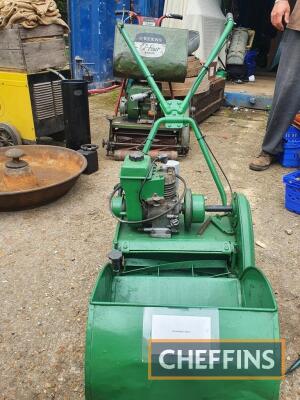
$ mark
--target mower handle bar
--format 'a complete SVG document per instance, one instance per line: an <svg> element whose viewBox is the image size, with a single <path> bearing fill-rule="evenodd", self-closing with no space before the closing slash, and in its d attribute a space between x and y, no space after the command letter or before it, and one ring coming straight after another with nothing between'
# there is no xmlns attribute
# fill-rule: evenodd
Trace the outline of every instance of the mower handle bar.
<svg viewBox="0 0 300 400"><path fill-rule="evenodd" d="M116 10L115 13L116 16L125 14L129 15L129 16L134 18L138 18L140 14L133 11L127 10ZM183 16L179 14L175 14L169 13L170 14L166 14L159 18L160 19L174 19L183 20Z"/></svg>
<svg viewBox="0 0 300 400"><path fill-rule="evenodd" d="M226 16L226 22L230 22L230 21L234 20L234 17L232 13L227 13Z"/></svg>
<svg viewBox="0 0 300 400"><path fill-rule="evenodd" d="M116 10L115 13L116 16L123 15L127 15L131 18L138 19L139 15L140 14L133 11L127 10Z"/></svg>
<svg viewBox="0 0 300 400"><path fill-rule="evenodd" d="M226 21L224 30L200 71L188 93L183 101L176 102L172 101L167 101L164 97L153 76L135 46L133 42L128 35L124 23L118 24L118 28L129 48L132 55L152 90L158 101L165 116L155 121L144 145L143 153L148 154L154 139L158 130L162 124L177 124L189 125L193 131L203 154L218 190L222 201L222 206L227 206L227 198L225 190L212 160L211 156L201 132L194 119L184 115L188 109L192 99L208 71L211 64L218 55L224 46L235 24L234 22L233 15L229 13L226 17Z"/></svg>
<svg viewBox="0 0 300 400"><path fill-rule="evenodd" d="M129 14L133 12L129 10L116 10L115 13L116 17L118 15Z"/></svg>
<svg viewBox="0 0 300 400"><path fill-rule="evenodd" d="M171 14L166 14L164 17L164 18L173 19L183 20L183 16L179 14L175 14L169 13Z"/></svg>

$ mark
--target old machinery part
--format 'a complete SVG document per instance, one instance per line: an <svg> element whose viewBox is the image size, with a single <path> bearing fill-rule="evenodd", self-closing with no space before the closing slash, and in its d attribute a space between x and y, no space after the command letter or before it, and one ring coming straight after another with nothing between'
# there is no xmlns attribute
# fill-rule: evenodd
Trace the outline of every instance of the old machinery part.
<svg viewBox="0 0 300 400"><path fill-rule="evenodd" d="M90 144L84 144L86 145L82 145L80 150L78 150L79 153L83 155L86 159L87 163L87 167L83 173L87 175L93 174L93 173L97 172L99 168L98 155L97 151L99 147L98 145Z"/></svg>
<svg viewBox="0 0 300 400"><path fill-rule="evenodd" d="M164 155L150 163L150 157L141 152L134 152L129 155L125 162L123 171L130 170L133 162L139 169L138 164L142 164L146 166L144 177L136 180L121 174L121 184L117 185L110 198L110 208L112 213L121 223L134 224L142 224L142 230L158 237L163 233L163 237L169 237L173 234L178 232L180 213L184 214L185 226L185 230L190 230L192 223L202 223L205 219L205 200L203 195L193 195L190 190L186 188L186 184L182 177L176 174L175 166L171 166L168 162L167 157ZM184 192L179 198L178 189L178 179L184 183ZM139 204L140 213L133 213L128 216L126 211L133 208L137 211L137 200ZM157 161L165 163L160 166L157 165ZM133 193L138 191L138 199ZM122 194L115 195L120 189ZM151 221L151 228L148 225ZM127 161L130 165L126 166ZM136 219L139 215L140 219ZM180 202L184 199L183 203Z"/></svg>
<svg viewBox="0 0 300 400"><path fill-rule="evenodd" d="M130 151L126 150L116 150L114 153L114 160L119 161L124 161L126 157ZM178 152L176 151L169 151L163 150L163 153L166 154L169 160L177 160L178 158ZM159 150L151 150L149 153L151 159L156 159L159 155L162 152Z"/></svg>
<svg viewBox="0 0 300 400"><path fill-rule="evenodd" d="M36 188L38 185L37 177L34 175L32 170L29 164L24 160L19 159L25 156L23 149L12 147L11 149L5 152L5 155L9 160L5 162L5 166L3 174L3 184L7 191L12 191L18 188L18 190L28 190Z"/></svg>
<svg viewBox="0 0 300 400"><path fill-rule="evenodd" d="M9 124L5 123L0 123L0 147L13 146L22 144L22 142L20 134L16 128Z"/></svg>
<svg viewBox="0 0 300 400"><path fill-rule="evenodd" d="M5 167L9 168L10 169L18 169L22 168L22 169L28 166L28 164L26 161L22 160L19 159L25 155L25 154L23 150L18 148L13 148L5 152L5 156L11 159L5 163Z"/></svg>
<svg viewBox="0 0 300 400"><path fill-rule="evenodd" d="M230 46L228 50L227 59L227 64L240 65L244 64L244 62L246 51L249 35L248 29L246 28L237 28L233 30L232 38Z"/></svg>
<svg viewBox="0 0 300 400"><path fill-rule="evenodd" d="M108 255L108 257L112 264L113 270L115 273L119 273L121 271L122 267L122 262L123 256L121 251L117 250L112 250Z"/></svg>
<svg viewBox="0 0 300 400"><path fill-rule="evenodd" d="M132 225L140 225L140 229L146 232L150 232L151 236L160 237L161 230L163 230L163 237L169 236L173 233L178 232L179 221L179 217L182 207L182 202L186 193L186 184L184 179L178 175L176 175L175 168L165 164L167 160L165 155L160 156L160 160L151 161L150 155L145 155L141 152L134 152L125 159L129 164L134 165L142 164L149 167L144 170L145 175L136 179L124 176L120 184L116 186L110 197L110 209L113 216L121 223ZM184 187L183 193L179 196L177 189L177 179L183 183ZM128 212L136 200L139 205L134 212ZM143 165L141 169L137 166L137 174L143 170ZM158 161L162 163L159 167L157 164ZM126 165L123 171L126 175ZM131 198L132 201L123 201ZM127 216L126 220L123 216Z"/></svg>
<svg viewBox="0 0 300 400"><path fill-rule="evenodd" d="M42 145L28 145L14 147L9 150L6 148L0 148L0 211L7 211L20 210L26 208L31 208L51 202L65 194L75 183L82 172L86 169L87 163L85 158L80 154L72 150L61 147Z"/></svg>
<svg viewBox="0 0 300 400"><path fill-rule="evenodd" d="M112 214L119 221L113 241L113 250L106 265L101 270L90 300L86 340L85 375L85 390L86 400L135 400L146 396L148 400L163 398L167 400L195 399L202 400L238 400L242 399L279 400L281 367L280 362L275 376L263 378L262 368L257 381L249 374L249 369L239 370L237 379L226 370L219 371L215 381L202 379L213 363L206 361L207 371L197 370L197 362L194 358L186 363L185 375L193 371L197 376L182 376L182 367L176 377L173 370L166 369L160 374L155 374L163 347L169 349L174 340L187 344L194 340L197 344L215 340L218 349L222 342L241 346L248 340L255 349L259 340L274 346L279 342L279 324L276 300L268 280L256 266L255 259L253 227L249 203L243 194L232 193L230 202L205 140L195 120L187 115L190 102L211 64L224 46L234 26L233 16L228 14L224 31L184 100L166 100L141 55L135 39L127 32L127 27L121 22L117 27L124 48L126 43L132 57L127 57L127 52L120 53L119 65L131 66L133 58L156 98L163 116L156 119L145 142L132 155L127 155L121 167L119 183L115 187L109 201ZM219 194L219 204L206 206L204 194L194 194L189 190L176 165L171 165L164 154L152 161L149 152L162 125L174 129L189 127L194 134ZM160 349L153 351L153 343L159 342ZM183 183L184 189L179 188L177 183ZM199 323L195 329L195 319Z"/></svg>
<svg viewBox="0 0 300 400"><path fill-rule="evenodd" d="M91 138L89 114L88 91L88 82L81 80L68 80L61 81L63 104L65 127L66 147L75 150L79 150L82 145L91 143Z"/></svg>
<svg viewBox="0 0 300 400"><path fill-rule="evenodd" d="M150 96L152 92L151 91L147 92L134 94L130 96L130 100L134 102L135 101L141 101L145 99Z"/></svg>
<svg viewBox="0 0 300 400"><path fill-rule="evenodd" d="M191 229L192 223L200 223L204 222L205 218L205 199L203 195L193 195L190 189L186 191L186 193L184 201L184 218L185 228L187 231Z"/></svg>

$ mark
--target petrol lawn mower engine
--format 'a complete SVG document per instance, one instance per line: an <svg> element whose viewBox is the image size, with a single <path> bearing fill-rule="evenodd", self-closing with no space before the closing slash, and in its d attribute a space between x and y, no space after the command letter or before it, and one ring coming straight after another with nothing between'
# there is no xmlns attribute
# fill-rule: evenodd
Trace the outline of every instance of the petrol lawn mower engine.
<svg viewBox="0 0 300 400"><path fill-rule="evenodd" d="M164 195L162 196L155 194L144 202L145 215L148 220L152 220L151 227L147 227L147 225L142 229L146 232L150 232L152 237L170 237L172 233L178 233L179 223L179 215L181 210L181 206L177 189L177 181L175 169L173 166L165 166L160 168L157 172L164 180Z"/></svg>
<svg viewBox="0 0 300 400"><path fill-rule="evenodd" d="M160 114L161 116L161 111L156 99L150 87L145 84L139 83L141 84L136 83L128 89L127 95L122 97L120 101L120 116L128 116L128 120L132 121L136 121L139 123L146 123L151 124L154 118Z"/></svg>
<svg viewBox="0 0 300 400"><path fill-rule="evenodd" d="M185 184L183 179L176 174L175 167L169 164L167 156L162 154L151 162L151 157L140 152L134 152L127 157L121 172L121 184L116 187L111 199L112 209L113 213L120 218L126 214L130 223L138 224L140 231L148 232L153 237L171 237L172 234L178 232L179 222L179 216L182 210L181 201L183 196L179 197L178 190L178 183L180 179ZM119 196L113 197L118 190ZM132 173L136 176L132 179Z"/></svg>

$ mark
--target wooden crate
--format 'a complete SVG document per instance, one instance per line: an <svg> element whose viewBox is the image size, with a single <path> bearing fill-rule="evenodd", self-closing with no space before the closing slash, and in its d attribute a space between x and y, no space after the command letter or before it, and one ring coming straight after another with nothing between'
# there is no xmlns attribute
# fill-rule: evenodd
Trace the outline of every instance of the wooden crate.
<svg viewBox="0 0 300 400"><path fill-rule="evenodd" d="M185 82L183 83L171 83L172 87L173 94L175 98L179 97L185 97L191 88L195 81L195 77L191 78L186 78ZM196 93L197 94L203 93L209 91L210 86L208 76L206 75L203 80L198 89ZM170 84L166 82L162 82L162 91L164 96L167 97L171 97L171 93L169 85Z"/></svg>
<svg viewBox="0 0 300 400"><path fill-rule="evenodd" d="M193 56L189 56L188 59L187 78L196 77L199 73L203 65L203 64L197 57ZM215 78L217 70L217 62L212 62L208 70L208 79L210 80Z"/></svg>
<svg viewBox="0 0 300 400"><path fill-rule="evenodd" d="M199 73L203 64L202 64L200 60L193 55L188 57L188 61L187 76L186 76L187 78L196 77Z"/></svg>
<svg viewBox="0 0 300 400"><path fill-rule="evenodd" d="M225 83L225 79L216 77L210 80L210 91L200 94L194 96L192 100L192 105L195 110L193 115L197 122L200 123L211 115L218 110L219 110L223 102L224 98Z"/></svg>
<svg viewBox="0 0 300 400"><path fill-rule="evenodd" d="M63 27L56 25L40 26L33 29L27 29L18 26L8 29L4 29L0 30L0 68L5 70L22 71L29 73L35 73L50 68L61 69L65 67L67 63L67 59L65 49L64 37L63 36L64 32Z"/></svg>
<svg viewBox="0 0 300 400"><path fill-rule="evenodd" d="M213 80L216 76L217 70L217 62L212 62L210 65L208 72L208 78L209 80Z"/></svg>

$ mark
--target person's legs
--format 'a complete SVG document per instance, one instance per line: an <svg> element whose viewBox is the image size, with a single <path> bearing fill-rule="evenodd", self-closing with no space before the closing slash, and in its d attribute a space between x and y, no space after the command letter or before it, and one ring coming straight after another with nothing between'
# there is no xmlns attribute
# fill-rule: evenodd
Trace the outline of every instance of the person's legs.
<svg viewBox="0 0 300 400"><path fill-rule="evenodd" d="M256 170L263 170L268 168L275 156L279 154L282 150L282 139L284 134L293 120L300 108L300 78L299 74L300 58L300 31L296 31L287 29L282 40L282 53L276 79L276 83L274 96L271 110L268 121L266 133L263 142L262 147L263 153L255 160L250 164L250 168Z"/></svg>

